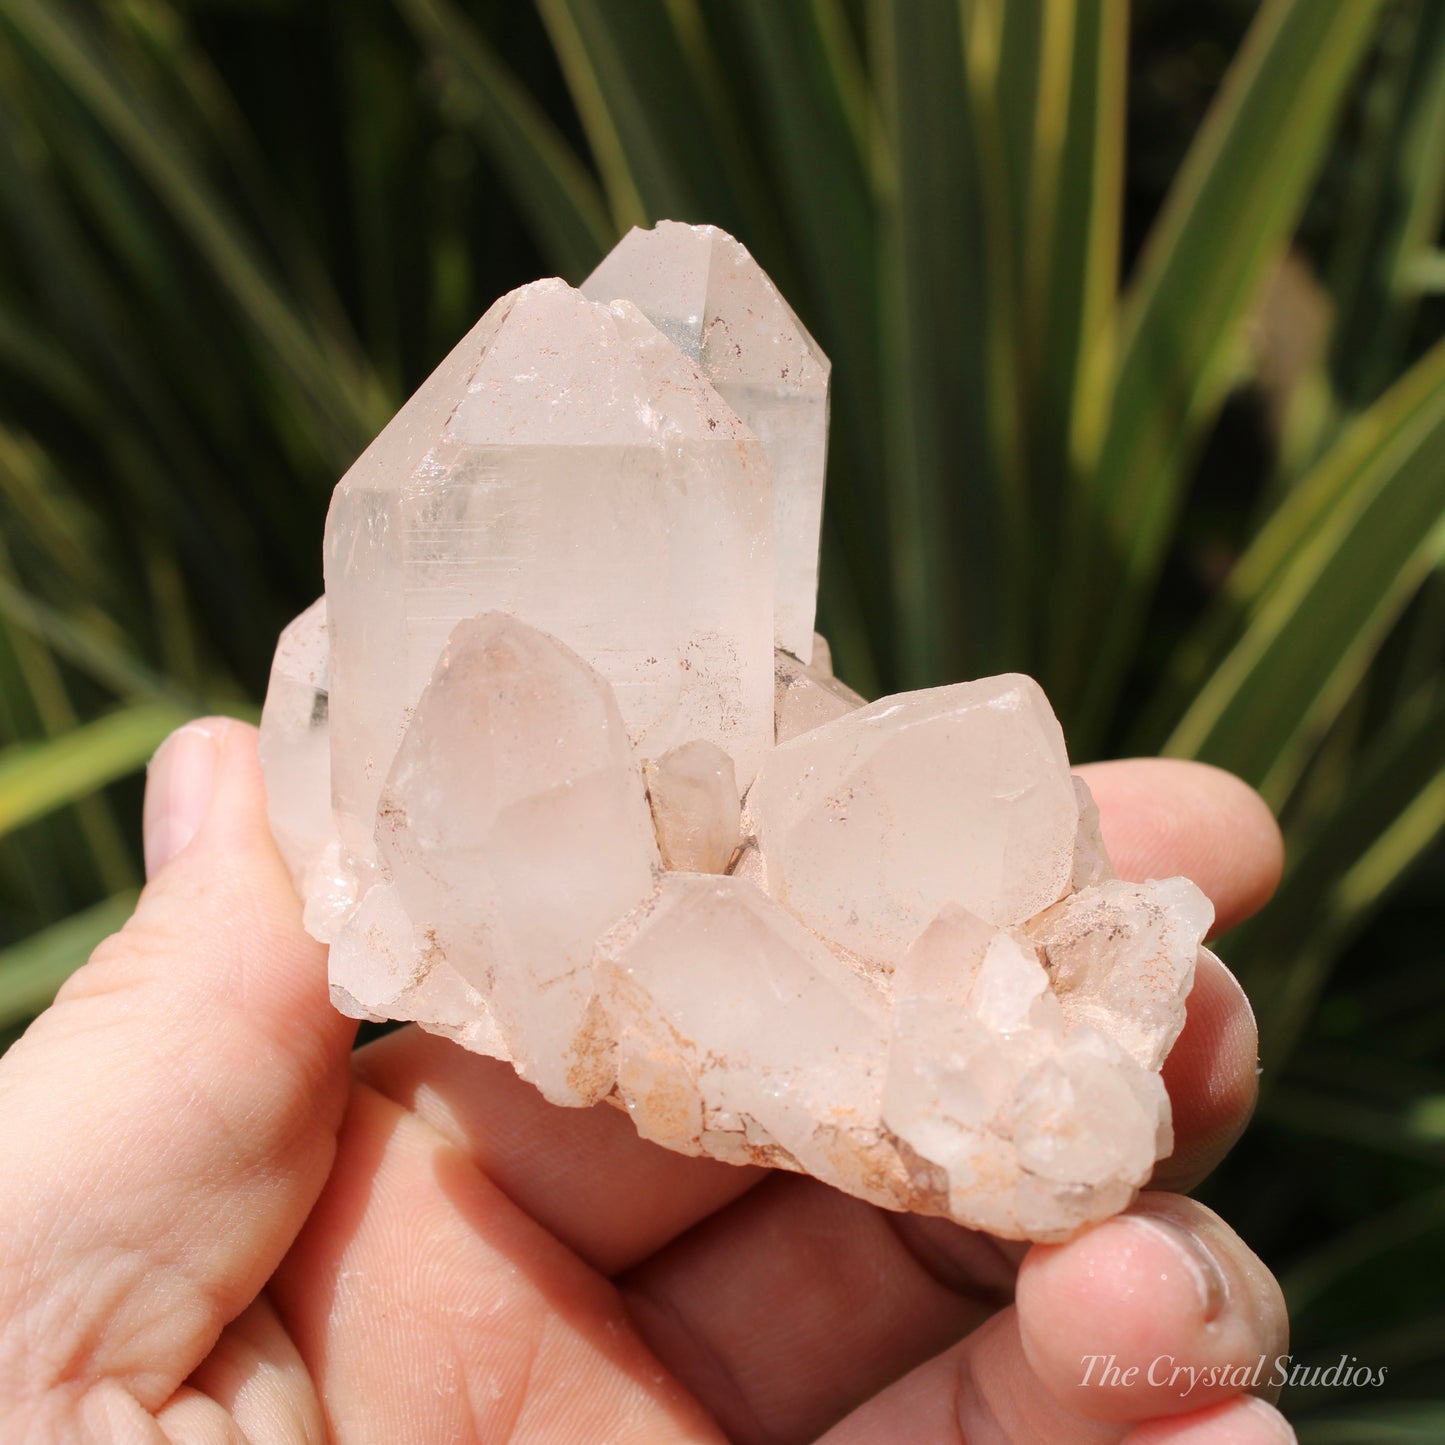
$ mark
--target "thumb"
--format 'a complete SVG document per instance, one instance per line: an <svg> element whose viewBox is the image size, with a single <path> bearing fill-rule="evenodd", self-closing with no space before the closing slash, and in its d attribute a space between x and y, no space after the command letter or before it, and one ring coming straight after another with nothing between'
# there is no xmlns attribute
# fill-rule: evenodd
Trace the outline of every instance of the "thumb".
<svg viewBox="0 0 1445 1445"><path fill-rule="evenodd" d="M300 906L269 832L253 728L223 719L204 719L173 733L151 763L145 811L145 853L150 879L132 919L66 984L54 1004L0 1062L0 1104L8 1123L0 1139L0 1404L117 1382L149 1410L163 1403L211 1346L222 1327L254 1298L294 1237L329 1173L347 1087L351 1023L335 1013L327 998L325 952L300 927Z"/></svg>
<svg viewBox="0 0 1445 1445"><path fill-rule="evenodd" d="M193 839L206 818L214 792L221 746L232 726L229 719L206 719L187 724L173 732L159 748L149 764L143 814L143 842L147 879L154 878L169 860Z"/></svg>

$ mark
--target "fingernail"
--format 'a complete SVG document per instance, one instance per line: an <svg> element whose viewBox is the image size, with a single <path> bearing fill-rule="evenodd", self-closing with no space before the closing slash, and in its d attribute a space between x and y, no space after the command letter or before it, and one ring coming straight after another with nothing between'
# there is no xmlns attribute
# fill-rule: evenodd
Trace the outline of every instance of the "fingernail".
<svg viewBox="0 0 1445 1445"><path fill-rule="evenodd" d="M1223 976L1233 987L1243 1004L1252 1024L1257 1028L1257 1018L1250 998L1244 987L1232 970L1216 955L1210 950L1201 945L1200 952L1210 954L1219 965L1220 971Z"/></svg>
<svg viewBox="0 0 1445 1445"><path fill-rule="evenodd" d="M143 817L143 843L147 878L152 877L193 839L204 819L213 793L221 740L227 725L224 721L190 723L173 732L161 745L149 763Z"/></svg>
<svg viewBox="0 0 1445 1445"><path fill-rule="evenodd" d="M1145 1200L1140 1200L1131 1212L1120 1216L1123 1221L1148 1232L1157 1239L1164 1241L1179 1260L1182 1268L1194 1283L1206 1323L1217 1318L1226 1305L1229 1295L1227 1280L1222 1268L1205 1242L1193 1231L1181 1225Z"/></svg>

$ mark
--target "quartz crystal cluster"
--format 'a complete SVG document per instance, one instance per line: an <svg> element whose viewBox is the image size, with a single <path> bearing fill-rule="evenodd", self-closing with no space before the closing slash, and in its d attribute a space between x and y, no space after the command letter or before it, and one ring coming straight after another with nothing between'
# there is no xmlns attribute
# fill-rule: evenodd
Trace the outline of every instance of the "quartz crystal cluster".
<svg viewBox="0 0 1445 1445"><path fill-rule="evenodd" d="M555 279L524 286L495 303L337 485L325 534L326 595L285 630L277 650L261 733L273 828L304 898L307 928L329 945L333 999L354 1017L405 1019L507 1062L556 1104L625 1107L641 1135L681 1152L801 1170L884 1207L938 1214L1012 1238L1058 1239L1125 1206L1172 1142L1160 1066L1177 1033L1211 906L1186 879L1130 884L1113 877L1086 786L1071 775L1060 729L1038 685L1014 674L865 702L835 679L813 623L827 417L828 361L743 246L715 228L665 224L629 234L578 291Z"/></svg>

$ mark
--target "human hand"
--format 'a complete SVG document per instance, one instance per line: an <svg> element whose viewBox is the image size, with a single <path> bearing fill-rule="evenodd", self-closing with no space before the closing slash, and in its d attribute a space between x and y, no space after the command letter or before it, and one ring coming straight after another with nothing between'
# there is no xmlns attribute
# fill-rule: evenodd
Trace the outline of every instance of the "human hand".
<svg viewBox="0 0 1445 1445"><path fill-rule="evenodd" d="M1151 1385L1146 1367L1166 1355L1185 1368L1248 1363L1286 1348L1282 1298L1263 1266L1217 1216L1177 1194L1156 1193L1064 1246L1013 1247L941 1221L888 1214L806 1179L678 1156L641 1141L617 1110L556 1110L504 1066L409 1027L350 1056L354 1026L329 1007L323 949L304 934L289 879L269 835L252 729L212 719L177 733L156 756L147 792L147 888L133 920L80 970L0 1066L0 1437L5 1441L320 1441L755 1442L1017 1441L1260 1442L1293 1438L1279 1414L1228 1385ZM1224 774L1186 764L1131 761L1087 769L1121 875L1191 875L1214 899L1222 928L1259 906L1279 876L1279 837L1258 799ZM1155 1181L1174 1190L1198 1181L1238 1136L1255 1097L1255 1030L1244 996L1223 970L1203 966L1189 1003L1189 1023L1165 1066L1179 1145ZM1133 1381L1080 1386L1088 1356L1112 1356Z"/></svg>

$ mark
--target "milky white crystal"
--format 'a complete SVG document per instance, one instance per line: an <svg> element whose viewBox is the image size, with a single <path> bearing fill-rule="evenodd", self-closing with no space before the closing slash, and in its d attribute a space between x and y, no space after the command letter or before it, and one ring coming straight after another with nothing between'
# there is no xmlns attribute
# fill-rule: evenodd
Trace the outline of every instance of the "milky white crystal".
<svg viewBox="0 0 1445 1445"><path fill-rule="evenodd" d="M375 881L337 927L328 930L330 983L333 1002L344 1014L378 1022L389 1019L418 1021L430 1031L456 1040L468 1049L507 1061L513 1057L485 996L463 978L446 956L431 929L414 925L392 881Z"/></svg>
<svg viewBox="0 0 1445 1445"><path fill-rule="evenodd" d="M740 800L733 761L717 746L699 738L643 763L643 772L663 867L681 872L725 873L740 844Z"/></svg>
<svg viewBox="0 0 1445 1445"><path fill-rule="evenodd" d="M356 903L356 883L343 860L332 809L330 766L328 606L324 596L291 622L282 632L274 657L261 722L259 751L268 784L270 823L304 903L306 928L323 941L332 942L339 924Z"/></svg>
<svg viewBox="0 0 1445 1445"><path fill-rule="evenodd" d="M333 1000L355 1017L407 1019L512 1065L556 1104L623 1107L642 1135L679 1152L799 1169L884 1207L939 1214L1012 1238L1061 1239L1125 1206L1173 1141L1160 1066L1178 1033L1211 907L1190 882L1115 879L1088 787L1071 775L1060 728L1036 683L1016 675L865 701L833 677L827 645L811 633L828 364L741 246L714 229L667 226L628 237L580 291L545 281L503 297L419 390L338 485L326 536L327 595L282 634L263 717L262 751L274 828L317 936L330 943Z"/></svg>
<svg viewBox="0 0 1445 1445"><path fill-rule="evenodd" d="M774 491L775 637L777 645L807 662L812 651L828 415L829 361L744 246L718 228L663 221L651 230L633 228L582 284L583 294L600 301L622 298L632 302L693 361L766 449L772 470Z"/></svg>
<svg viewBox="0 0 1445 1445"><path fill-rule="evenodd" d="M894 1023L882 1109L885 1126L898 1137L922 1188L936 1190L936 1207L1006 1237L1056 1237L1125 1206L1159 1154L1172 1146L1167 1101L1159 1076L1129 1056L1109 1034L1091 1026L1075 1027L1054 991L1052 961L1038 942L1016 929L995 929L963 908L950 905L924 930L894 974ZM1193 957L1172 983L1187 992ZM939 1159L954 1161L945 1171L936 1168Z"/></svg>
<svg viewBox="0 0 1445 1445"><path fill-rule="evenodd" d="M1114 879L1084 888L1032 920L1027 929L1047 956L1053 990L1069 1023L1096 1027L1112 1036L1146 1068L1158 1069L1183 1023L1176 1005L1181 984L1192 975L1200 941L1213 921L1213 906L1197 887L1183 877L1137 884Z"/></svg>

